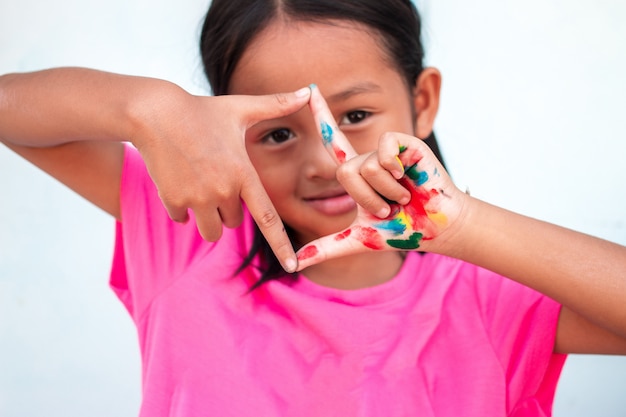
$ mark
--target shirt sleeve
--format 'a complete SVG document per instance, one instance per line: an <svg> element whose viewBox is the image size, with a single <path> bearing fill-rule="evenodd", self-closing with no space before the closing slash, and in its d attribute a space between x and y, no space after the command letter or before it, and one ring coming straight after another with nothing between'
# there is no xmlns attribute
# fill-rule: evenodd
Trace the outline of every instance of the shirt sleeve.
<svg viewBox="0 0 626 417"><path fill-rule="evenodd" d="M171 221L159 198L157 190L148 173L142 158L136 149L128 144L125 149L125 155L120 189L121 215L122 221L116 223L116 239L110 279L110 285L136 321L154 298L174 281L198 254L211 249L212 244L203 240L198 231L191 212L188 224L181 224Z"/></svg>
<svg viewBox="0 0 626 417"><path fill-rule="evenodd" d="M501 277L488 271L479 269L476 282L478 295L481 305L483 320L496 354L499 358L506 376L508 415L513 416L550 414L555 388L566 356L553 353L561 305L543 294L506 278Z"/></svg>

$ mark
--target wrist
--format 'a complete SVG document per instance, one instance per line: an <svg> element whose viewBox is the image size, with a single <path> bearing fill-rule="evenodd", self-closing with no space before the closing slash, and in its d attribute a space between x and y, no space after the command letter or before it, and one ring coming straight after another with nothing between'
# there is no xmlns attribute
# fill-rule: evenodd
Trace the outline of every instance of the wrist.
<svg viewBox="0 0 626 417"><path fill-rule="evenodd" d="M455 258L462 258L470 239L472 226L476 223L472 219L475 215L479 201L467 194L457 190L456 195L448 196L447 200L443 203L441 211L446 214L447 221L441 231L435 238L424 241L420 249L429 252L436 253Z"/></svg>
<svg viewBox="0 0 626 417"><path fill-rule="evenodd" d="M181 104L177 105L187 93L175 84L162 80L147 78L137 78L133 83L130 93L124 95L125 99L121 106L123 114L121 127L123 138L131 143L138 149L146 146L151 139L166 130L166 119L172 120L177 117L173 112L181 108Z"/></svg>

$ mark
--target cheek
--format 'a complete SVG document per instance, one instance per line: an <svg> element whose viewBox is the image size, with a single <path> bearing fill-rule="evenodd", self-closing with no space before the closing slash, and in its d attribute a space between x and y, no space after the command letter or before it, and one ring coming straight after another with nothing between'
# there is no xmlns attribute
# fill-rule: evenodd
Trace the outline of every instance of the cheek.
<svg viewBox="0 0 626 417"><path fill-rule="evenodd" d="M267 193L273 201L275 205L287 196L293 194L297 181L297 169L291 163L282 161L281 163L277 161L274 163L261 166L257 168L257 172Z"/></svg>
<svg viewBox="0 0 626 417"><path fill-rule="evenodd" d="M378 143L378 139L373 135L369 134L370 135L360 135L363 137L359 137L355 135L348 138L352 146L357 154L360 155L368 153L374 151L377 147Z"/></svg>
<svg viewBox="0 0 626 417"><path fill-rule="evenodd" d="M413 111L412 106L408 105L398 115L395 123L398 127L398 132L404 133L412 136L416 136L416 116Z"/></svg>

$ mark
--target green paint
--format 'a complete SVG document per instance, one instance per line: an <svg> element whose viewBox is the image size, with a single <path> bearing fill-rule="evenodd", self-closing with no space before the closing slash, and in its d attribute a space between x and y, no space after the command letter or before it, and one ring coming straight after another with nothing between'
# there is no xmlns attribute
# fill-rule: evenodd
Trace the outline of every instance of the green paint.
<svg viewBox="0 0 626 417"><path fill-rule="evenodd" d="M423 236L423 234L418 232L414 232L409 238L405 240L395 239L391 239L386 241L388 245L394 248L405 250L411 250L418 249Z"/></svg>
<svg viewBox="0 0 626 417"><path fill-rule="evenodd" d="M413 165L405 169L405 174L417 184L418 186L422 185L428 181L429 177L427 173L423 171L419 171L416 164Z"/></svg>

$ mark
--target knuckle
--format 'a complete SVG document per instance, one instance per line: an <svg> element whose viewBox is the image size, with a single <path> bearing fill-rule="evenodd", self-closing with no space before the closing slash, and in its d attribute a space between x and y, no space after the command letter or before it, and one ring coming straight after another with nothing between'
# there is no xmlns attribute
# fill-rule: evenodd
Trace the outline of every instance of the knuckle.
<svg viewBox="0 0 626 417"><path fill-rule="evenodd" d="M232 199L235 193L233 191L230 187L222 186L216 186L212 191L212 196L216 203L219 205Z"/></svg>
<svg viewBox="0 0 626 417"><path fill-rule="evenodd" d="M376 210L377 209L381 206L382 200L380 197L373 196L369 195L371 196L364 196L359 202L360 206L361 205L367 210L371 212Z"/></svg>
<svg viewBox="0 0 626 417"><path fill-rule="evenodd" d="M377 175L380 171L380 165L378 161L371 159L367 159L363 164L360 171L363 176L367 177L371 177Z"/></svg>
<svg viewBox="0 0 626 417"><path fill-rule="evenodd" d="M393 141L397 141L396 133L392 132L386 132L382 134L381 135L379 141L381 144L386 142Z"/></svg>
<svg viewBox="0 0 626 417"><path fill-rule="evenodd" d="M159 198L163 203L167 207L176 210L180 210L187 207L185 199L177 193L167 191L163 191L159 190L158 193Z"/></svg>
<svg viewBox="0 0 626 417"><path fill-rule="evenodd" d="M289 101L286 95L282 93L276 93L278 94L274 94L274 98L278 105L281 107L285 106L289 104Z"/></svg>
<svg viewBox="0 0 626 417"><path fill-rule="evenodd" d="M260 228L265 229L271 228L275 226L281 222L280 218L277 213L273 210L269 209L266 209L260 213L257 217L257 223Z"/></svg>
<svg viewBox="0 0 626 417"><path fill-rule="evenodd" d="M345 163L336 168L338 169L336 171L336 176L337 180L341 183L345 183L347 181L354 175L354 171L349 163Z"/></svg>

